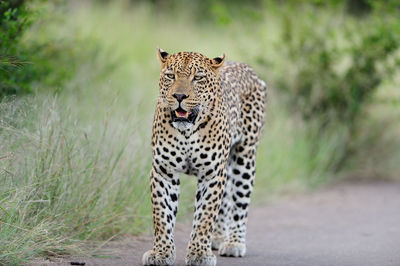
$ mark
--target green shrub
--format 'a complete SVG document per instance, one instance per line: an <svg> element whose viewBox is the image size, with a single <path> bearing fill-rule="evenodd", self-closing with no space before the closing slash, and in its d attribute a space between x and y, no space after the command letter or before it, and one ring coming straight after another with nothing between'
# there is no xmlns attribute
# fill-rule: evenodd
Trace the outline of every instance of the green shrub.
<svg viewBox="0 0 400 266"><path fill-rule="evenodd" d="M116 60L107 64L101 64L95 61L108 56L95 37L83 34L77 28L69 39L59 33L66 18L61 13L73 7L65 1L59 1L53 2L44 0L26 1L0 1L1 28L0 43L0 98L9 95L20 94L38 90L59 91L67 81L77 74L80 68L89 65L99 66L96 72L101 77L106 78L109 71L115 67ZM98 53L101 49L102 54Z"/></svg>
<svg viewBox="0 0 400 266"><path fill-rule="evenodd" d="M360 119L375 93L381 85L394 77L396 68L399 64L398 55L400 44L400 24L395 15L387 10L379 8L371 14L356 18L344 12L344 6L326 8L300 4L292 6L281 6L281 35L277 48L278 62L273 65L276 74L274 77L275 85L287 99L288 105L293 114L299 114L309 124L319 124L320 137L328 133L340 135L342 139L332 162L332 169L338 170L352 153L352 145L358 133ZM296 11L299 15L293 16Z"/></svg>
<svg viewBox="0 0 400 266"><path fill-rule="evenodd" d="M20 78L19 75L23 66L27 63L25 60L25 54L19 50L18 44L21 37L31 22L30 17L31 16L30 11L26 8L25 1L21 0L11 0L9 1L0 1L0 97L6 94L13 94L28 90L28 85L26 84L26 80Z"/></svg>
<svg viewBox="0 0 400 266"><path fill-rule="evenodd" d="M285 16L281 51L291 63L288 70L291 73L286 73L278 79L278 86L286 91L290 98L290 106L301 112L305 119L321 119L324 124L340 122L352 127L373 93L377 90L381 82L391 77L394 68L389 59L393 58L400 45L399 23L395 21L384 21L373 17L357 22L350 19L342 20L332 17L322 25L315 25L322 20L316 15L309 15L313 18L305 23L300 23L293 17Z"/></svg>

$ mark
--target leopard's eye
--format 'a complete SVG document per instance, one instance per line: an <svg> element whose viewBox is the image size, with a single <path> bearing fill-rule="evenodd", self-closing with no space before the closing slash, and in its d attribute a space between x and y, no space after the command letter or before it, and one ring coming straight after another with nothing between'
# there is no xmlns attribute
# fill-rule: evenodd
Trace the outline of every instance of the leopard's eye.
<svg viewBox="0 0 400 266"><path fill-rule="evenodd" d="M202 80L205 76L200 75L196 75L196 77L195 75L193 79L197 81Z"/></svg>
<svg viewBox="0 0 400 266"><path fill-rule="evenodd" d="M166 74L166 77L173 80L174 78L175 80L175 75L173 74Z"/></svg>

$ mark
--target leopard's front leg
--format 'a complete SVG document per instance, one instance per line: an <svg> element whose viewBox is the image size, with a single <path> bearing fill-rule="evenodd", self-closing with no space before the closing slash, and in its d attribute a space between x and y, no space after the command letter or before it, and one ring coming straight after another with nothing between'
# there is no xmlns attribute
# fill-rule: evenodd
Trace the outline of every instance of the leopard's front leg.
<svg viewBox="0 0 400 266"><path fill-rule="evenodd" d="M214 225L219 209L226 180L226 170L224 166L221 166L211 173L204 174L199 176L196 196L195 211L192 231L191 234L186 256L185 261L187 265L216 265L216 258L211 249L211 239Z"/></svg>
<svg viewBox="0 0 400 266"><path fill-rule="evenodd" d="M171 174L167 175L162 174L153 166L150 179L151 192L151 196L153 212L154 238L152 250L147 251L143 256L142 261L143 265L173 265L175 260L174 228L178 206L179 188L179 177Z"/></svg>

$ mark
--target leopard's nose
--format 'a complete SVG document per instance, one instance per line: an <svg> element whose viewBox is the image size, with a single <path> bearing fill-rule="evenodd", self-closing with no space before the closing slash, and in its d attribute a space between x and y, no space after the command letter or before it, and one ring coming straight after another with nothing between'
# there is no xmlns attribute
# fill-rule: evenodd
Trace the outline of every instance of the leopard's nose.
<svg viewBox="0 0 400 266"><path fill-rule="evenodd" d="M178 94L174 93L172 96L177 99L178 102L182 102L184 99L188 98L188 95L184 94Z"/></svg>

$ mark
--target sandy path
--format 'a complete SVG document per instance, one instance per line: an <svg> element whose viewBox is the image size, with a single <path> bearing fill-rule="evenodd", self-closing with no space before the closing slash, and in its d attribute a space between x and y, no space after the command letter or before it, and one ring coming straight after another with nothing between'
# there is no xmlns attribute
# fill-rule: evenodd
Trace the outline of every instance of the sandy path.
<svg viewBox="0 0 400 266"><path fill-rule="evenodd" d="M248 232L247 253L244 258L231 258L217 257L217 265L339 265L343 266L348 265L355 266L359 265L400 266L400 183L376 182L372 183L364 183L344 184L319 190L311 194L280 199L261 207L255 207L250 210ZM60 265L71 265L70 261L84 262L88 265L139 265L143 252L151 248L151 237L125 239L123 242L112 243L108 248L116 252L117 256L112 258L69 258L50 263ZM178 224L176 231L177 259L175 265L184 265L184 254L191 227L186 224Z"/></svg>

